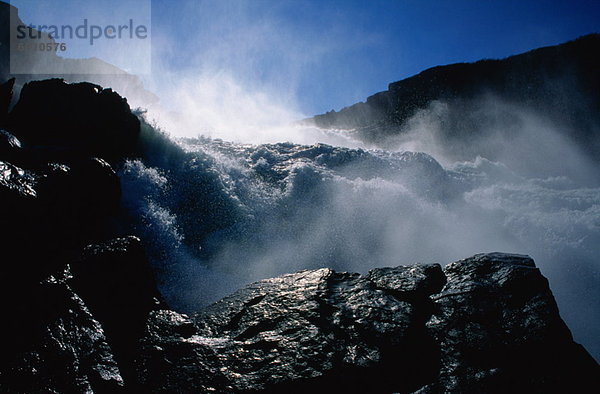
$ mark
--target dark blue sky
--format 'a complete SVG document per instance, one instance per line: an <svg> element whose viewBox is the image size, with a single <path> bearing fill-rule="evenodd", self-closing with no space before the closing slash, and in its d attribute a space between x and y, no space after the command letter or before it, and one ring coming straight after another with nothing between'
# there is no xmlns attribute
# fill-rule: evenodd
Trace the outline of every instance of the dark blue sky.
<svg viewBox="0 0 600 394"><path fill-rule="evenodd" d="M387 88L388 83L405 78L433 66L455 62L504 57L542 46L557 44L588 33L600 31L600 1L509 1L442 0L316 1L301 0L285 1L164 1L154 0L152 4L153 22L153 36L156 56L173 70L189 71L194 68L216 72L223 69L250 84L262 85L295 97L302 111L309 114L341 108Z"/></svg>

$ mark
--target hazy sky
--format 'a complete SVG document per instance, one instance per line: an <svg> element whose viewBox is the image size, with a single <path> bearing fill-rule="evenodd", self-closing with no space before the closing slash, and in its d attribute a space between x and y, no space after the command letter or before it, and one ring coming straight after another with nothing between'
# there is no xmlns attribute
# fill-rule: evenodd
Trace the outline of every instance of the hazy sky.
<svg viewBox="0 0 600 394"><path fill-rule="evenodd" d="M75 26L87 17L91 23L103 25L128 23L129 18L146 25L148 12L151 8L151 73L144 76L146 85L167 101L174 95L172 86L195 77L205 83L213 78L212 87L228 84L252 95L263 94L279 104L305 115L340 109L387 88L388 83L408 77L432 66L488 58L501 58L542 46L558 44L592 32L600 32L600 1L596 0L361 0L110 0L94 1L72 0L13 0L25 22L40 25L68 23ZM100 40L92 47L84 40L69 41L67 57L99 57L126 70L135 69L132 64L148 65L149 52L144 45L150 41Z"/></svg>
<svg viewBox="0 0 600 394"><path fill-rule="evenodd" d="M255 0L249 1L167 1L153 0L152 5L153 47L156 62L165 62L171 70L227 72L246 83L261 86L297 102L301 111L307 114L321 113L331 109L339 110L376 92L387 89L387 84L407 77L433 66L463 61L473 61L485 58L500 58L542 46L557 44L593 32L600 32L600 1L592 0L536 1L499 1L449 0L445 1L401 0L358 1L352 0L316 1L302 0L280 1Z"/></svg>

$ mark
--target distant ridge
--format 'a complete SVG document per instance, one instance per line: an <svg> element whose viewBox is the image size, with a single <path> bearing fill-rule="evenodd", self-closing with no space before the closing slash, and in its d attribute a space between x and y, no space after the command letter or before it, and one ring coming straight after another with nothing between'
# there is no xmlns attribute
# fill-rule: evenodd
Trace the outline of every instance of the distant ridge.
<svg viewBox="0 0 600 394"><path fill-rule="evenodd" d="M597 134L600 118L600 34L590 34L563 44L541 48L500 60L482 60L472 63L460 63L430 68L414 76L389 84L388 90L371 95L367 100L342 109L315 116L307 121L321 128L353 129L360 140L380 145L389 142L389 137L400 135L406 130L407 121L419 111L426 108L434 101L442 101L449 104L459 120L450 118L446 123L447 137L455 141L481 132L481 119L464 118L464 114L473 113L471 105L485 94L541 112L574 131L573 137L590 154L600 154L600 144Z"/></svg>

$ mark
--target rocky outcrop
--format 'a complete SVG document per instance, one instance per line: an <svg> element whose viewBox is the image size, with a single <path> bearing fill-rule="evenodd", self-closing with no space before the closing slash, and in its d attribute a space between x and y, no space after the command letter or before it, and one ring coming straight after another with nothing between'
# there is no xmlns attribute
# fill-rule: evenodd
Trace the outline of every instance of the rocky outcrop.
<svg viewBox="0 0 600 394"><path fill-rule="evenodd" d="M72 250L76 250L91 242L111 236L115 229L114 221L118 213L120 194L119 181L111 167L101 159L91 158L72 164L49 163L35 170L24 169L7 162L0 161L0 245L5 245L20 251L20 259L24 261L32 261L35 265L2 263L0 270L4 273L26 273L33 278L42 279L64 264L64 259L69 257Z"/></svg>
<svg viewBox="0 0 600 394"><path fill-rule="evenodd" d="M437 265L421 265L376 269L363 276L324 269L296 273L255 283L220 301L191 318L167 310L154 312L149 319L138 371L143 388L160 392L196 391L237 392L303 392L329 390L348 392L474 392L575 392L598 383L598 366L585 350L573 342L569 331L560 317L546 280L528 256L485 254L450 264L443 270Z"/></svg>
<svg viewBox="0 0 600 394"><path fill-rule="evenodd" d="M458 392L513 393L550 392L584 392L600 383L598 365L582 347L572 341L571 333L561 318L547 281L536 267L532 259L527 256L494 253L478 255L447 265L444 270L448 281L441 292L432 296L435 306L435 312L426 324L427 329L433 336L441 351L441 366L437 380L423 388L419 393Z"/></svg>
<svg viewBox="0 0 600 394"><path fill-rule="evenodd" d="M0 269L2 279L0 306L4 317L0 330L3 347L0 357L0 392L119 392L134 385L130 378L139 339L143 333L148 312L162 306L151 269L139 240L134 237L111 239L119 234L121 189L119 179L110 163L93 155L101 155L117 165L137 142L139 124L124 100L116 94L90 84L67 85L60 79L30 84L9 116L8 130L0 130L0 248L3 252ZM50 107L57 111L50 119L50 128L36 116ZM80 115L70 111L84 111Z"/></svg>
<svg viewBox="0 0 600 394"><path fill-rule="evenodd" d="M0 306L5 317L0 329L0 337L5 342L0 360L0 392L115 392L121 389L133 369L133 361L137 352L137 342L143 333L148 312L162 306L151 269L138 239L133 237L117 239L98 244L91 242L115 233L112 223L119 204L118 179L108 164L98 159L90 159L88 167L80 167L72 174L69 166L49 163L47 170L29 171L0 160L0 247L3 251L0 273L5 280L1 289Z"/></svg>
<svg viewBox="0 0 600 394"><path fill-rule="evenodd" d="M435 362L437 350L426 331L422 329L431 311L427 293L441 289L444 279L440 266L417 266L375 270L365 277L356 274L338 273L328 269L301 272L259 282L244 289L206 309L191 320L167 311L155 313L150 320L142 359L141 380L147 387L173 393L182 389L182 382L192 382L196 391L234 392L262 390L304 392L311 389L353 391L411 391L433 378L438 367Z"/></svg>
<svg viewBox="0 0 600 394"><path fill-rule="evenodd" d="M27 273L33 281L42 279L59 268L85 245L114 237L117 217L120 213L120 182L112 166L105 160L95 156L102 156L116 164L135 148L140 125L124 100L115 93L89 84L69 85L60 80L34 82L25 89L18 104L10 112L6 130L0 131L0 224L0 243L20 251L21 264L2 264L0 270L6 274L19 275ZM40 116L46 110L48 117Z"/></svg>

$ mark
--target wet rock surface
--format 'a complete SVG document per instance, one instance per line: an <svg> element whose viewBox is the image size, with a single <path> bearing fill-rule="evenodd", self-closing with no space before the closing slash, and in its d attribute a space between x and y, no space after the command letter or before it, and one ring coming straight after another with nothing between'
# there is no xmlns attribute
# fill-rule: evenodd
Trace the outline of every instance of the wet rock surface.
<svg viewBox="0 0 600 394"><path fill-rule="evenodd" d="M441 292L432 296L437 310L427 323L427 328L433 335L441 351L441 369L437 381L423 389L422 393L453 392L485 392L489 393L526 392L585 392L589 386L598 383L598 365L582 347L572 341L571 333L561 318L547 281L536 267L532 259L527 256L494 253L477 255L448 265L444 269L448 282Z"/></svg>
<svg viewBox="0 0 600 394"><path fill-rule="evenodd" d="M144 387L161 392L176 392L180 390L230 392L300 392L325 390L351 392L562 392L597 383L599 367L584 349L572 341L570 332L560 317L546 280L528 257L495 253L478 255L449 265L443 270L437 265L420 265L372 270L366 275L338 273L328 269L305 271L255 283L214 304L191 318L169 311L156 311L150 317L139 364L139 375Z"/></svg>
<svg viewBox="0 0 600 394"><path fill-rule="evenodd" d="M163 383L181 381L198 381L202 390L228 391L232 392L261 390L302 392L310 389L356 391L410 391L432 378L437 371L435 347L424 327L431 308L426 294L414 290L426 281L432 291L441 289L441 267L437 266L399 267L399 280L410 284L403 293L386 268L374 270L364 277L357 274L338 273L329 269L305 271L255 283L216 303L190 319L166 311L155 313L150 320L148 336L144 340L142 380L149 386L168 391L177 391L177 385ZM181 358L193 368L169 368L180 363ZM386 277L388 281L373 282L370 277ZM159 377L166 373L171 377L163 382Z"/></svg>

